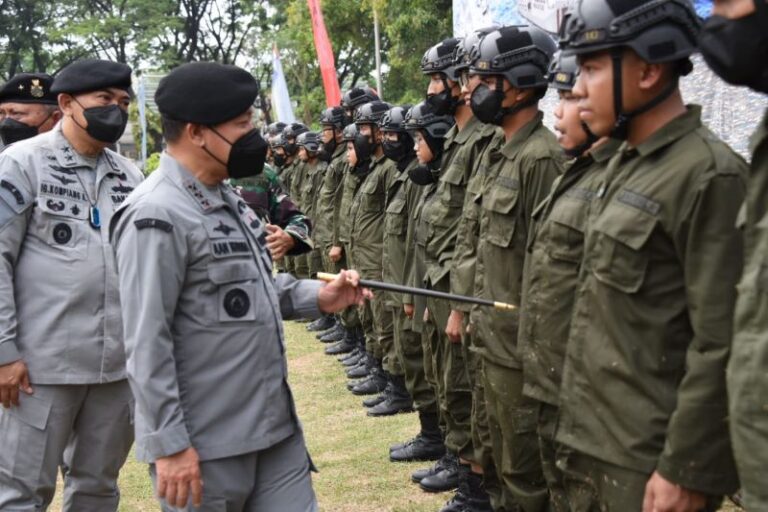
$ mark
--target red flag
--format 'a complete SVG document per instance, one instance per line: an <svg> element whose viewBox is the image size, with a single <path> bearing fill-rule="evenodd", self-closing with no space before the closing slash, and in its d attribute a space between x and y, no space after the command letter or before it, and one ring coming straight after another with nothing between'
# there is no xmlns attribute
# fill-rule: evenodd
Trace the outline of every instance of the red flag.
<svg viewBox="0 0 768 512"><path fill-rule="evenodd" d="M336 72L334 57L331 44L326 29L320 5L320 0L307 0L311 15L315 45L323 81L326 98L327 107L337 106L341 104L341 93Z"/></svg>

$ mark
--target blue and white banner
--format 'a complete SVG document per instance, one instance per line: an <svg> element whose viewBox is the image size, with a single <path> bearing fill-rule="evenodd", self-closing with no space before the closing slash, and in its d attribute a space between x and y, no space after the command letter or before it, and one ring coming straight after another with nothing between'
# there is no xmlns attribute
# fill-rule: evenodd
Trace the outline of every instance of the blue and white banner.
<svg viewBox="0 0 768 512"><path fill-rule="evenodd" d="M296 121L292 109L291 102L285 77L280 59L278 48L275 44L273 47L273 66L271 88L271 96L272 110L274 115L275 121L280 121L286 123L292 123Z"/></svg>

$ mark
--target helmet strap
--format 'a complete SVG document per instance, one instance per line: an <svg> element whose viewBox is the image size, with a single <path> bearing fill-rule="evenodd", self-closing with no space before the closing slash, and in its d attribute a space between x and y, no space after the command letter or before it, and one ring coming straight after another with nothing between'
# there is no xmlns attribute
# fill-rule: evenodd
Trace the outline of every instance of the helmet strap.
<svg viewBox="0 0 768 512"><path fill-rule="evenodd" d="M672 95L678 87L678 79L673 80L661 91L659 95L641 107L631 112L624 112L623 103L623 90L622 71L623 55L624 51L622 47L614 47L611 51L611 57L613 65L613 82L614 110L616 115L616 119L614 127L611 133L611 137L620 140L626 140L628 136L630 120L635 117L651 110L660 104Z"/></svg>

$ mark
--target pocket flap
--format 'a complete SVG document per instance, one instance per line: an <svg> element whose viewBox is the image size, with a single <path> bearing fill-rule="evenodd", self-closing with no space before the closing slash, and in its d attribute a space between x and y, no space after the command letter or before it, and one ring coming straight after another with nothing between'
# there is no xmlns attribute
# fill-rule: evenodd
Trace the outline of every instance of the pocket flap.
<svg viewBox="0 0 768 512"><path fill-rule="evenodd" d="M14 406L6 410L8 412L24 423L38 430L44 430L50 413L51 405L43 399L30 395L20 391L19 395L20 404L18 407Z"/></svg>
<svg viewBox="0 0 768 512"><path fill-rule="evenodd" d="M402 212L406 205L406 201L401 198L395 198L388 206L386 212L389 213L398 214Z"/></svg>
<svg viewBox="0 0 768 512"><path fill-rule="evenodd" d="M259 273L255 261L237 261L239 262L219 263L208 266L208 274L210 281L216 284L222 284L252 280L258 279Z"/></svg>
<svg viewBox="0 0 768 512"><path fill-rule="evenodd" d="M505 176L498 176L483 196L483 204L486 209L503 214L509 214L515 206L517 202L519 194L519 181Z"/></svg>
<svg viewBox="0 0 768 512"><path fill-rule="evenodd" d="M605 213L598 218L595 223L595 229L637 251L644 246L654 229L657 221L656 217L614 201L611 205L607 207Z"/></svg>

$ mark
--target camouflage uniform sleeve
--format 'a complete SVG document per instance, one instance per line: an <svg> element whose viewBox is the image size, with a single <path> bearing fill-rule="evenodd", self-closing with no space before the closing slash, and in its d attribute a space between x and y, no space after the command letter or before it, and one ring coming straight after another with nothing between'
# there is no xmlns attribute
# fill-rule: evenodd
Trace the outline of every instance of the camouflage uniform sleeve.
<svg viewBox="0 0 768 512"><path fill-rule="evenodd" d="M270 221L284 230L293 237L296 243L292 250L288 252L288 255L297 255L306 253L312 250L313 244L310 236L312 227L311 222L303 212L297 206L283 188L279 179L275 176L271 176L269 180L269 187Z"/></svg>

